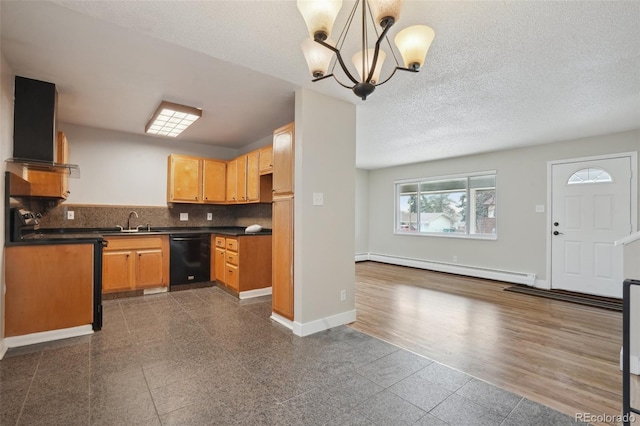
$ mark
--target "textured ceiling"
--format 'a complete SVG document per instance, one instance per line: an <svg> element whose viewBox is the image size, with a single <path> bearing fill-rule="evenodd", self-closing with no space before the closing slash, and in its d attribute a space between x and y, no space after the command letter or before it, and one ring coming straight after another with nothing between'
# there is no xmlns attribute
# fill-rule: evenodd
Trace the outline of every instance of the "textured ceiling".
<svg viewBox="0 0 640 426"><path fill-rule="evenodd" d="M239 148L269 135L273 129L293 119L295 88L303 86L357 105L357 166L369 169L628 130L640 127L640 1L505 1L405 1L401 19L391 33L419 22L433 27L437 36L419 74L399 73L363 102L331 80L311 83L299 45L306 36L306 28L294 1L50 1L0 1L2 51L15 73L57 83L59 94L59 114L62 121L141 134L146 121L162 98L204 108L203 118L179 139ZM335 28L340 30L353 2L346 1ZM350 53L354 40L346 41Z"/></svg>

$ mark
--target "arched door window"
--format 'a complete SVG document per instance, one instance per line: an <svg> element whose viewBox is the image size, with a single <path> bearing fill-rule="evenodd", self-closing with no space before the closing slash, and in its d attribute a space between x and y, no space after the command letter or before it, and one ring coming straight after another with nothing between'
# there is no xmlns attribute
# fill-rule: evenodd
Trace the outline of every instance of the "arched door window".
<svg viewBox="0 0 640 426"><path fill-rule="evenodd" d="M613 180L610 174L603 169L595 168L586 168L578 171L571 175L567 182L568 185L575 184L582 184L595 183L612 182Z"/></svg>

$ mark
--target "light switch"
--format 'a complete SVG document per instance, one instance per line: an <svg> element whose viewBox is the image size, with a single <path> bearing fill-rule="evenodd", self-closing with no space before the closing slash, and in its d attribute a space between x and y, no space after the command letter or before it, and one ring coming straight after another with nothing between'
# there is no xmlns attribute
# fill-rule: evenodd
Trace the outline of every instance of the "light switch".
<svg viewBox="0 0 640 426"><path fill-rule="evenodd" d="M180 221L188 221L188 213L180 213Z"/></svg>
<svg viewBox="0 0 640 426"><path fill-rule="evenodd" d="M544 213L545 209L545 206L543 205L536 205L535 208L536 213Z"/></svg>
<svg viewBox="0 0 640 426"><path fill-rule="evenodd" d="M313 193L313 205L315 205L320 206L324 204L323 199L323 193Z"/></svg>
<svg viewBox="0 0 640 426"><path fill-rule="evenodd" d="M207 221L211 221L213 217L213 214L211 213L207 213Z"/></svg>

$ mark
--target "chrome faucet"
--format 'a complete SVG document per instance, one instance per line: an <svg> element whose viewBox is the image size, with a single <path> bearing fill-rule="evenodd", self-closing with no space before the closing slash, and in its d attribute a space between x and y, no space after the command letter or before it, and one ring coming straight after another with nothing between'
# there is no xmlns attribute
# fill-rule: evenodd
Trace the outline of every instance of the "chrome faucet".
<svg viewBox="0 0 640 426"><path fill-rule="evenodd" d="M139 217L137 213L138 212L132 211L129 214L127 222L127 229L129 230L133 229L131 227L131 221L132 215L135 215L136 218L140 218Z"/></svg>

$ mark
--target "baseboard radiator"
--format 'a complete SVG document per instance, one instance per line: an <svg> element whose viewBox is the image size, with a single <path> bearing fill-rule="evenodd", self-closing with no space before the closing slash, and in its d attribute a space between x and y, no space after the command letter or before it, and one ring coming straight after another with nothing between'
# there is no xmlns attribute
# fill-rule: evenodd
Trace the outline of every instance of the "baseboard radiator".
<svg viewBox="0 0 640 426"><path fill-rule="evenodd" d="M527 285L534 286L536 274L493 269L442 262L438 262L394 256L372 253L358 253L355 258L356 262L369 260L377 262L409 267L474 277Z"/></svg>

